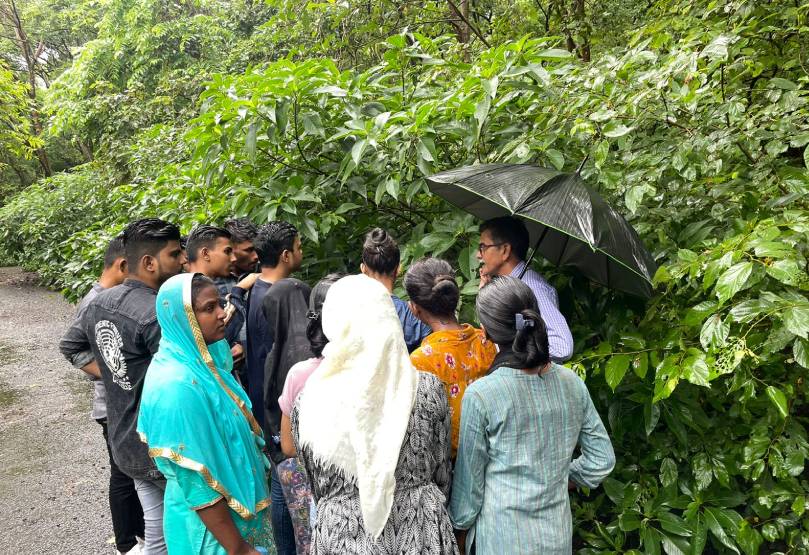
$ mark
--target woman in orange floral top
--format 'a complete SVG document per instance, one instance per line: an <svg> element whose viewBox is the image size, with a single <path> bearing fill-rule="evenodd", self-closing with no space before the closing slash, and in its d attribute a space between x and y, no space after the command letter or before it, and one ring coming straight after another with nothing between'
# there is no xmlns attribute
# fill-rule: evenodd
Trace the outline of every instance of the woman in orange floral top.
<svg viewBox="0 0 809 555"><path fill-rule="evenodd" d="M416 369L436 375L444 384L450 406L452 432L451 439L453 460L457 451L461 410L461 401L467 386L487 373L496 354L496 346L486 338L483 332L468 324L459 324L455 316L460 294L452 268L446 261L435 258L425 258L413 264L404 276L404 285L410 300L410 307L415 316L432 328L433 332L422 341L421 346L411 353L411 360Z"/></svg>

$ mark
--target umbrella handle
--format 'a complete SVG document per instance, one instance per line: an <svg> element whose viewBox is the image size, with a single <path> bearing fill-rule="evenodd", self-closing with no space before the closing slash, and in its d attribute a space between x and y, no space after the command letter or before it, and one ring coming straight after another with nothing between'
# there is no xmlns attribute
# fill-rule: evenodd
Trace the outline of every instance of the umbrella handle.
<svg viewBox="0 0 809 555"><path fill-rule="evenodd" d="M525 265L517 278L521 280L529 267L537 251L540 244L548 231L548 226L545 226L545 228L540 236L536 242L533 248L531 253L525 262Z"/></svg>
<svg viewBox="0 0 809 555"><path fill-rule="evenodd" d="M576 171L575 172L576 175L580 176L582 170L585 164L588 161L590 153L588 152L585 157L579 165Z"/></svg>

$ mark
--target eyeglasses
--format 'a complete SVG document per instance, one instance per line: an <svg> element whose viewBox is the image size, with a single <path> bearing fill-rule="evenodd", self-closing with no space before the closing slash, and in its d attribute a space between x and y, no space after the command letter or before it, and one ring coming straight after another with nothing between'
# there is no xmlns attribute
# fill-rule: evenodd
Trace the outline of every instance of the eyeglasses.
<svg viewBox="0 0 809 555"><path fill-rule="evenodd" d="M479 244L477 248L478 252L482 255L486 249L490 248L491 247L500 246L504 244L506 244L502 242L500 243L494 243L490 244L480 243Z"/></svg>

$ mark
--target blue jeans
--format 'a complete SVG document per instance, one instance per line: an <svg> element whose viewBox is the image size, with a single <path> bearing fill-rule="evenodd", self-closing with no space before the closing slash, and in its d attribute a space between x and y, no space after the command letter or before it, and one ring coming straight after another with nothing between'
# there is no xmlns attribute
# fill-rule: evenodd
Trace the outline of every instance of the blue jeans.
<svg viewBox="0 0 809 555"><path fill-rule="evenodd" d="M273 531L273 535L278 555L296 555L296 545L291 517L289 513L281 484L277 474L275 464L271 464L271 518Z"/></svg>
<svg viewBox="0 0 809 555"><path fill-rule="evenodd" d="M163 500L166 483L146 480L134 479L134 484L143 509L145 532L143 551L144 555L168 555L163 532L163 519L164 505Z"/></svg>

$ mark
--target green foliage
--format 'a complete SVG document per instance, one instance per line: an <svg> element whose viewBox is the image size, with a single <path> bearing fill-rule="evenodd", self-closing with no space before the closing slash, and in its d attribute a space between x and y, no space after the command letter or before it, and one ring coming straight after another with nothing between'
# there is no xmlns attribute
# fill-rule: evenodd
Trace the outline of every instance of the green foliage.
<svg viewBox="0 0 809 555"><path fill-rule="evenodd" d="M26 86L16 80L14 74L6 64L0 60L0 105L2 109L0 116L0 150L3 154L0 158L0 169L6 164L3 159L12 156L28 159L32 156L34 151L41 143L32 134L28 116L30 109Z"/></svg>
<svg viewBox="0 0 809 555"><path fill-rule="evenodd" d="M0 259L5 264L16 263L29 270L38 272L44 284L63 288L68 299L75 300L85 293L100 272L107 243L121 228L117 220L121 216L108 210L113 197L110 178L97 166L90 164L81 167L72 173L62 173L34 184L15 196L8 204L0 208Z"/></svg>
<svg viewBox="0 0 809 555"><path fill-rule="evenodd" d="M350 24L385 16L379 4L365 20L352 4L280 5L276 17L246 33L238 23L210 31L187 19L161 23L157 8L112 14L123 23L100 29L98 41L89 43L51 99L57 125L93 129L95 140L109 145L106 159L29 188L0 210L0 235L6 255L23 261L75 298L92 280L103 243L128 220L153 214L175 220L187 231L195 223L244 214L259 222L280 218L295 222L306 240L304 278L311 281L334 269L356 270L363 233L376 224L387 227L403 240L403 266L424 255L444 256L460 269L463 319L474 319L476 221L427 193L424 177L439 170L481 162L532 162L572 171L586 158L582 175L627 215L659 261L656 295L646 304L585 282L571 271L541 268L557 288L577 342L572 367L584 377L614 440L619 465L602 488L573 497L577 552L588 553L804 553L809 552L807 402L809 359L809 214L809 76L806 71L808 6L790 2L660 0L643 15L647 22L630 38L593 37L601 51L592 64L583 64L552 38L510 40L481 52L468 64L454 37L431 35L429 24L376 41L368 26L369 48L360 52ZM157 52L159 44L206 32L200 43L227 49L219 66L208 53L198 59L183 52ZM254 60L249 44L280 49L291 57L233 72ZM313 57L312 52L336 52L355 48L358 68L342 60ZM159 28L154 37L124 36L125 25ZM505 32L493 18L492 33ZM616 1L614 14L629 8Z"/></svg>

